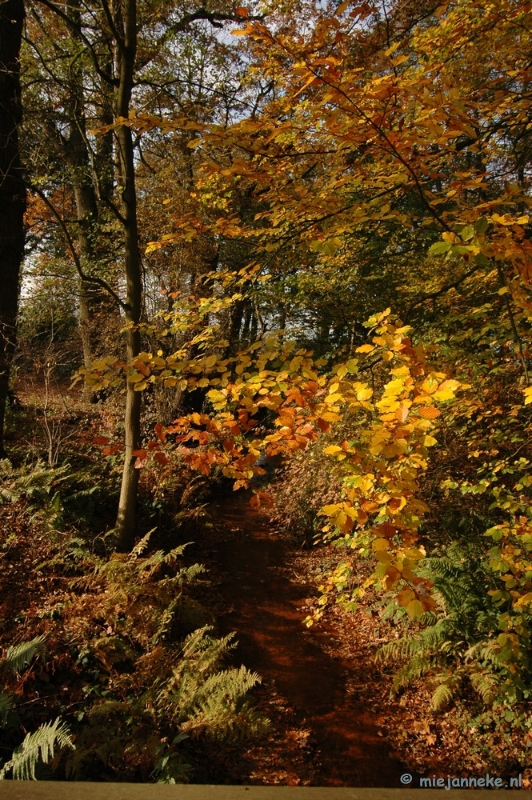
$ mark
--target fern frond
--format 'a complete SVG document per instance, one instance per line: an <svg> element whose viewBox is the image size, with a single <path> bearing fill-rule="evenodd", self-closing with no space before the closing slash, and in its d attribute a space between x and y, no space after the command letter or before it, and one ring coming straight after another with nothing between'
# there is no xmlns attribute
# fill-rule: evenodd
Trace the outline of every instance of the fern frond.
<svg viewBox="0 0 532 800"><path fill-rule="evenodd" d="M216 639L208 634L214 629L209 624L189 634L184 641L182 648L184 659L197 659L197 666L200 672L206 671L209 667L213 667L219 662L220 658L231 650L237 645L233 641L236 633L231 633L220 639Z"/></svg>
<svg viewBox="0 0 532 800"><path fill-rule="evenodd" d="M151 535L157 528L153 528L145 534L138 543L134 546L129 555L130 559L134 559L139 557L147 549Z"/></svg>
<svg viewBox="0 0 532 800"><path fill-rule="evenodd" d="M486 662L495 666L503 666L507 663L505 657L501 654L499 644L495 641L490 641L482 640L468 649L465 656L470 660L477 659L481 661Z"/></svg>
<svg viewBox="0 0 532 800"><path fill-rule="evenodd" d="M13 780L35 780L35 771L39 761L47 763L53 758L56 746L75 749L67 725L58 718L53 722L45 723L32 733L27 734L21 745L14 750L12 758L6 763L0 771L0 780L5 780L7 773L12 772Z"/></svg>
<svg viewBox="0 0 532 800"><path fill-rule="evenodd" d="M437 665L435 659L429 658L422 656L418 656L409 660L395 675L390 691L392 695L397 693L402 688L406 688L416 680L423 676Z"/></svg>
<svg viewBox="0 0 532 800"><path fill-rule="evenodd" d="M398 640L393 641L381 647L376 654L376 659L386 661L395 661L407 658L412 658L422 654L427 655L434 652L441 652L443 646L449 634L449 622L446 618L442 618L435 624L419 632L414 637L404 637Z"/></svg>
<svg viewBox="0 0 532 800"><path fill-rule="evenodd" d="M200 564L194 564L189 567L185 567L180 569L175 576L164 579L160 581L160 585L170 588L177 587L175 588L180 588L184 585L190 583L198 575L205 573L206 571L205 567Z"/></svg>
<svg viewBox="0 0 532 800"><path fill-rule="evenodd" d="M185 699L180 691L175 698L178 717L176 721L180 722L180 730L189 733L204 733L212 737L222 737L234 740L250 735L257 735L267 730L270 723L251 707L245 699L246 692L262 681L258 673L252 673L243 666L238 669L231 669L215 673L200 685L195 677L189 674L188 686L189 704L183 703Z"/></svg>
<svg viewBox="0 0 532 800"><path fill-rule="evenodd" d="M456 564L448 557L430 557L425 559L424 566L435 576L436 576L448 579L458 579L462 577L464 568Z"/></svg>
<svg viewBox="0 0 532 800"><path fill-rule="evenodd" d="M485 671L479 672L471 672L469 675L470 682L474 689L481 697L483 701L487 704L491 703L496 698L498 687L498 682L496 678L492 673Z"/></svg>
<svg viewBox="0 0 532 800"><path fill-rule="evenodd" d="M14 673L20 672L23 667L27 666L36 655L44 657L46 650L45 643L46 637L41 635L27 642L25 642L9 647L2 663L3 668L7 669Z"/></svg>
<svg viewBox="0 0 532 800"><path fill-rule="evenodd" d="M16 503L20 498L20 494L14 490L8 487L0 487L0 502L5 502Z"/></svg>
<svg viewBox="0 0 532 800"><path fill-rule="evenodd" d="M455 687L446 682L441 682L433 693L431 700L432 708L436 711L441 710L450 704L453 700Z"/></svg>

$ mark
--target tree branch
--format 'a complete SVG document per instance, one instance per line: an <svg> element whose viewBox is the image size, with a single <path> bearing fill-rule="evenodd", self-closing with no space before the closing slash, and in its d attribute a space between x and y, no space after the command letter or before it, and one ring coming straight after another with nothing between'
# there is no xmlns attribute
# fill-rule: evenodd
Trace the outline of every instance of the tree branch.
<svg viewBox="0 0 532 800"><path fill-rule="evenodd" d="M88 275L84 272L78 255L66 224L64 220L55 207L41 190L34 186L28 187L39 196L50 210L58 223L63 233L74 262L77 272L82 281L95 284L102 288L112 297L122 310L126 310L126 305L108 283L103 279L96 276Z"/></svg>
<svg viewBox="0 0 532 800"><path fill-rule="evenodd" d="M455 289L468 278L470 277L481 268L481 265L474 265L471 269L466 272L456 280L445 284L437 290L433 292L424 294L413 303L409 307L404 315L405 321L408 321L410 315L413 309L425 302L425 301L435 299L440 296L453 289Z"/></svg>

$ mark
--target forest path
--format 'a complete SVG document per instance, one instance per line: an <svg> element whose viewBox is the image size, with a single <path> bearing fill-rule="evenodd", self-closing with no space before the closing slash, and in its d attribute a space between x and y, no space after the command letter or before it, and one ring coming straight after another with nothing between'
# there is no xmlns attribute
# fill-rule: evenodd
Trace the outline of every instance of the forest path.
<svg viewBox="0 0 532 800"><path fill-rule="evenodd" d="M249 505L250 493L240 492L212 503L210 512L219 532L209 548L212 561L210 568L224 612L219 620L223 632L236 631L239 643L234 663L243 664L262 675L265 693L281 694L293 710L295 719L311 732L311 740L317 744L306 773L313 777L302 782L320 786L400 787L400 775L408 770L390 755L389 749L378 730L374 711L362 704L356 690L359 665L331 654L331 633L323 624L308 630L302 624L305 601L311 590L309 586L293 580L293 552L288 544L272 531L268 518ZM268 714L267 697L264 711ZM290 775L290 763L285 767Z"/></svg>

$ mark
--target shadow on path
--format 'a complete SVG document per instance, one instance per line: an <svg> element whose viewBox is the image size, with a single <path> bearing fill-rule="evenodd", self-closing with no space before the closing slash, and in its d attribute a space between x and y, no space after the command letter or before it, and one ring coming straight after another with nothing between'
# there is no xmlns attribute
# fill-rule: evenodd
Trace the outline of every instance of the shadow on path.
<svg viewBox="0 0 532 800"><path fill-rule="evenodd" d="M239 643L236 657L249 668L258 672L266 682L272 682L312 729L319 744L320 762L314 784L323 786L400 787L399 777L407 769L391 756L384 740L379 736L373 713L361 707L355 697L346 692L346 679L354 665L329 655L319 644L331 644L331 634L324 628L308 630L301 624L305 613L301 608L310 588L291 581L286 566L290 556L289 549L280 538L269 533L267 518L249 505L249 494L241 492L212 504L211 511L214 521L225 529L228 535L213 545L213 557L221 572L218 589L228 611L221 622L228 630L236 630Z"/></svg>

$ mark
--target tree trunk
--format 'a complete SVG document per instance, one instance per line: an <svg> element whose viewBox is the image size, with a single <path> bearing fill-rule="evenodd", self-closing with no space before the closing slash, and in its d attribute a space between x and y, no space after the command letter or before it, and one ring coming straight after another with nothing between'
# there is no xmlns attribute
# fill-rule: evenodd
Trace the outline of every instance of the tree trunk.
<svg viewBox="0 0 532 800"><path fill-rule="evenodd" d="M142 279L138 234L133 140L130 127L122 125L117 132L117 137L123 207L123 220L126 284L126 317L129 327L126 336L126 348L127 360L130 364L140 351L140 334L137 326L140 320L142 297ZM125 456L116 526L119 548L123 550L130 549L134 542L136 509L139 472L134 466L136 458L131 453L140 447L141 435L141 393L136 391L133 384L128 382L124 423L125 427ZM117 19L117 29L121 34L118 43L119 84L116 113L118 117L127 118L129 114L136 50L136 0L124 0L123 19Z"/></svg>
<svg viewBox="0 0 532 800"><path fill-rule="evenodd" d="M92 361L92 353L90 329L90 309L88 293L88 288L86 282L79 278L78 283L79 320L78 321L80 337L82 345L83 361L85 369L90 369ZM85 399L87 399L90 392L89 388L85 387L84 391Z"/></svg>
<svg viewBox="0 0 532 800"><path fill-rule="evenodd" d="M23 218L26 205L26 193L20 160L18 131L22 114L20 91L20 77L19 56L24 15L23 0L4 0L0 4L0 283L1 287L0 296L0 457L5 457L4 444L4 427L10 368L16 343L16 330L19 294L20 270L24 252L24 227Z"/></svg>
<svg viewBox="0 0 532 800"><path fill-rule="evenodd" d="M59 148L71 169L78 224L78 233L77 237L80 263L84 271L90 273L94 255L93 238L98 216L97 198L91 174L87 141L85 111L84 74L81 59L74 58L70 64L69 75L69 91L67 105L67 115L70 127L70 135L68 139L58 135ZM80 278L78 284L79 319L78 319L84 366L89 369L93 358L91 342L91 286ZM69 17L71 21L70 34L79 45L81 41L81 17L80 8L74 3L69 1L67 5ZM87 386L84 392L85 400L91 394Z"/></svg>

